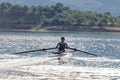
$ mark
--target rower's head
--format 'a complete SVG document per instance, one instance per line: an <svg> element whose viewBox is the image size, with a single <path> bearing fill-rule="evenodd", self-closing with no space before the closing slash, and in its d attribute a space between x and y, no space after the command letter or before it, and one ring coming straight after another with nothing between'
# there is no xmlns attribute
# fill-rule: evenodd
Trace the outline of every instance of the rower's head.
<svg viewBox="0 0 120 80"><path fill-rule="evenodd" d="M61 37L61 41L64 42L65 40L65 38L63 37Z"/></svg>

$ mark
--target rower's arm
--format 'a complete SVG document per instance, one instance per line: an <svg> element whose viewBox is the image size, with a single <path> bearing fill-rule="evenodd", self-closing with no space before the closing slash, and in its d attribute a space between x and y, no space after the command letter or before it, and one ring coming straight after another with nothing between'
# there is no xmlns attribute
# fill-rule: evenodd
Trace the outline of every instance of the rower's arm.
<svg viewBox="0 0 120 80"><path fill-rule="evenodd" d="M57 44L55 48L58 48L59 46L59 44Z"/></svg>
<svg viewBox="0 0 120 80"><path fill-rule="evenodd" d="M67 49L69 49L69 47L66 42L65 47Z"/></svg>

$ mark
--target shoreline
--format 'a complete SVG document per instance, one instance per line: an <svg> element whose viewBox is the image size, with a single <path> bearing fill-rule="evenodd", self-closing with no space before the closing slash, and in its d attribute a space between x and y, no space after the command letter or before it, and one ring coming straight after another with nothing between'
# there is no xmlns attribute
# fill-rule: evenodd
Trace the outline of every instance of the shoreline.
<svg viewBox="0 0 120 80"><path fill-rule="evenodd" d="M24 32L28 33L26 32L30 33L28 32L35 33L110 33L114 34L118 33L119 35L120 31L118 32L99 32L101 31L97 32L85 31L37 31L25 30L8 30L10 31L6 30L2 31L0 29L0 32Z"/></svg>
<svg viewBox="0 0 120 80"><path fill-rule="evenodd" d="M75 28L70 28L62 29L64 28L59 28L59 26L53 26L49 27L46 27L42 28L44 27L34 28L25 29L19 28L20 29L15 28L11 28L5 27L7 28L3 27L0 27L0 32L78 32L93 33L120 33L120 27L100 27L102 28L98 27L81 27L77 29Z"/></svg>

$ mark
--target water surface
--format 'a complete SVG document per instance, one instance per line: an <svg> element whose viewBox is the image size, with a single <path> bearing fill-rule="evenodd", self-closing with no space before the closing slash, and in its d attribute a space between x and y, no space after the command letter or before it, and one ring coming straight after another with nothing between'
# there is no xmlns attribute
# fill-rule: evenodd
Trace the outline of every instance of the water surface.
<svg viewBox="0 0 120 80"><path fill-rule="evenodd" d="M72 78L78 80L88 80L92 79L97 80L119 80L120 78L120 34L118 33L88 33L68 32L61 32L63 33L57 32L48 32L44 33L30 32L0 32L0 65L2 65L0 68L0 77L8 80L12 78L15 79L21 79L25 80L28 78L37 80L38 79L47 79L47 78L51 80L59 80ZM16 52L33 50L47 48L55 47L56 45L60 40L61 35L62 36L66 37L66 41L70 47L79 49L88 52L98 55L98 57L94 57L94 56L79 52L75 52L70 50L66 50L67 53L70 53L69 60L64 64L59 65L57 58L55 57L48 57L51 55L55 55L50 52L56 51L58 50L51 50L47 52L33 52L24 54L20 54L16 55L14 53ZM67 77L62 75L67 74ZM40 74L38 76L37 72L38 73ZM84 73L85 74L87 75L85 77ZM46 73L49 72L49 74ZM78 75L77 76L77 77L74 76Z"/></svg>

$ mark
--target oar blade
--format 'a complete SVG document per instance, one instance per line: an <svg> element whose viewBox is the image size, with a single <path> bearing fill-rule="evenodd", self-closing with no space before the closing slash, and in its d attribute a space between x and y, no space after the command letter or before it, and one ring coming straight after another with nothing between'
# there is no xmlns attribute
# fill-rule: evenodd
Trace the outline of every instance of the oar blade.
<svg viewBox="0 0 120 80"><path fill-rule="evenodd" d="M75 50L81 52L92 55L97 57L97 55L92 53L87 52L79 50Z"/></svg>
<svg viewBox="0 0 120 80"><path fill-rule="evenodd" d="M19 52L13 53L15 54L19 54L26 53L39 51L43 51L43 49L38 49L40 50L33 50L29 51Z"/></svg>
<svg viewBox="0 0 120 80"><path fill-rule="evenodd" d="M95 54L84 51L73 48L66 48L69 49L80 52L84 53L95 56L97 57L97 55Z"/></svg>
<svg viewBox="0 0 120 80"><path fill-rule="evenodd" d="M57 48L48 48L46 49L41 49L28 51L19 52L13 53L15 54L19 54L26 53L39 51L43 51L48 50L55 49Z"/></svg>

